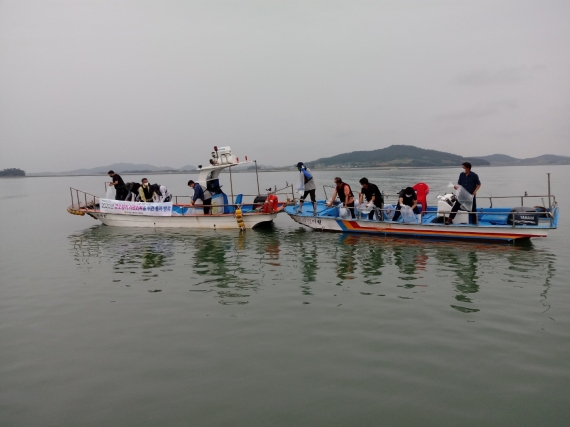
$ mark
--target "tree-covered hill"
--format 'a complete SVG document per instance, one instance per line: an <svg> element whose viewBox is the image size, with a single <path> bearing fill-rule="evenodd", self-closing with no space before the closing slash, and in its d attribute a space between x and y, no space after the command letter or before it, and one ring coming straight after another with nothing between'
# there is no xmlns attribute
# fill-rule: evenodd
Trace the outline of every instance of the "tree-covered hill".
<svg viewBox="0 0 570 427"><path fill-rule="evenodd" d="M4 169L0 171L0 177L23 177L27 174L23 170L16 168L7 168L9 169Z"/></svg>
<svg viewBox="0 0 570 427"><path fill-rule="evenodd" d="M440 151L419 148L414 146L404 145L393 145L386 148L368 151L356 151L325 158L321 158L310 162L306 162L307 166L312 167L372 167L376 166L421 167L454 166L458 166L465 161L469 161L475 166L491 164L486 160L478 158L466 158L453 154Z"/></svg>

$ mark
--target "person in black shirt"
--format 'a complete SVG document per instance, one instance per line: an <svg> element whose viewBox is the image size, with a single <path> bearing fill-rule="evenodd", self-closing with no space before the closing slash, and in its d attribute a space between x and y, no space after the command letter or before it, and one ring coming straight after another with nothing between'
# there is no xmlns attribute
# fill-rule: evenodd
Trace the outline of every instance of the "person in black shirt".
<svg viewBox="0 0 570 427"><path fill-rule="evenodd" d="M399 193L399 198L395 213L392 220L396 221L400 218L401 214L400 210L402 205L410 206L415 214L421 214L421 209L417 205L417 195L415 191L412 187L408 187Z"/></svg>
<svg viewBox="0 0 570 427"><path fill-rule="evenodd" d="M370 183L367 178L364 177L359 181L361 185L362 189L359 199L359 204L362 205L364 197L368 203L372 202L378 208L382 209L383 205L383 197L377 185ZM368 215L368 220L373 220L375 211L373 209ZM381 210L380 212L380 218L382 218Z"/></svg>
<svg viewBox="0 0 570 427"><path fill-rule="evenodd" d="M476 213L476 195L481 186L481 182L477 174L471 171L472 166L470 162L464 162L462 165L463 171L459 177L458 184L453 187L456 189L461 186L471 194L473 195L473 202L471 212ZM457 200L452 208L451 213L448 219L446 219L446 224L451 224L457 213L461 205ZM469 224L476 224L476 214L469 214Z"/></svg>
<svg viewBox="0 0 570 427"><path fill-rule="evenodd" d="M108 173L112 180L109 185L115 187L116 193L116 200L125 200L128 194L128 191L124 182L120 175L116 174L112 169Z"/></svg>

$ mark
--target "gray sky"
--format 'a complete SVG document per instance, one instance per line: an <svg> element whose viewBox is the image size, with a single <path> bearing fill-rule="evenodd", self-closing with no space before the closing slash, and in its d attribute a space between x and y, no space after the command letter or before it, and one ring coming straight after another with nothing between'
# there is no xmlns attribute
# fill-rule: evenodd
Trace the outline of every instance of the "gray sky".
<svg viewBox="0 0 570 427"><path fill-rule="evenodd" d="M148 163L175 167L206 162L213 145L230 145L238 156L248 155L264 164L285 165L350 151L376 149L395 144L408 144L466 155L508 154L522 158L548 153L570 156L570 1L479 0L475 1L269 1L187 1L92 1L0 0L0 168L19 167L29 172L68 170L120 162Z"/></svg>

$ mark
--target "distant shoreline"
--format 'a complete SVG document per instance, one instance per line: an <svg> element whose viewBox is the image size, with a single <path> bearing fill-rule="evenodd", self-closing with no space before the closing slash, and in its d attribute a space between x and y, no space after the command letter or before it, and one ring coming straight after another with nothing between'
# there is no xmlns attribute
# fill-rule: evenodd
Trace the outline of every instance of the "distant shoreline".
<svg viewBox="0 0 570 427"><path fill-rule="evenodd" d="M459 167L459 165L451 166L424 166L420 167L408 166L392 167L380 166L376 167L372 166L368 167L341 167L319 168L312 168L313 171L344 171L371 170L407 170L438 169L454 169ZM107 178L106 174L84 174L79 175L75 174L45 174L38 175L34 174L30 174L25 176L0 177L1 178L28 178L51 177L76 177L95 176ZM150 176L155 175L193 175L198 174L200 170L195 171L177 172L155 172L119 173L125 176L146 175ZM549 166L569 166L570 164L547 164L525 165L483 165L475 167L472 169L501 167L520 167ZM291 172L296 172L296 169L259 169L258 173ZM252 173L256 170L236 170L231 173Z"/></svg>

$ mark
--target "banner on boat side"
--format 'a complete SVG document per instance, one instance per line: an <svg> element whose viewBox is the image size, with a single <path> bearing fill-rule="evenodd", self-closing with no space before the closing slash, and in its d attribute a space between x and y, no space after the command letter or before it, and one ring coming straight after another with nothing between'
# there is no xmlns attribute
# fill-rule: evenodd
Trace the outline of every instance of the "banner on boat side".
<svg viewBox="0 0 570 427"><path fill-rule="evenodd" d="M100 211L105 213L139 215L152 216L172 216L172 202L166 203L155 203L135 202L131 202L109 199L100 199Z"/></svg>

